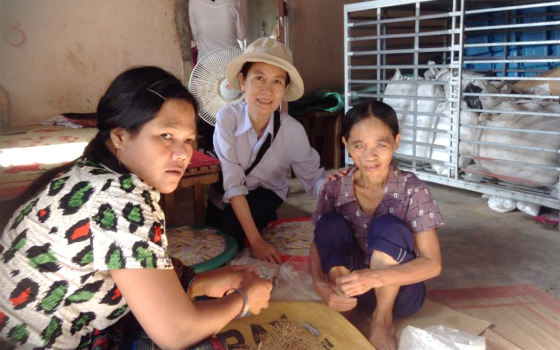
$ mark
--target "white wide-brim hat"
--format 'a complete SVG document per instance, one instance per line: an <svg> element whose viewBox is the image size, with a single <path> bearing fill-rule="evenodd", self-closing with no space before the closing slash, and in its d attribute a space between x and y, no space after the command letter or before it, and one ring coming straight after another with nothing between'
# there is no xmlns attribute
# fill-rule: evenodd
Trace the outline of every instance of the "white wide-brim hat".
<svg viewBox="0 0 560 350"><path fill-rule="evenodd" d="M274 39L268 38L259 38L248 46L244 54L238 56L230 62L227 68L227 76L230 86L237 90L241 91L241 88L238 76L242 69L244 64L248 62L262 62L276 66L285 70L289 76L290 80L283 97L283 101L293 101L298 99L304 94L304 85L301 77L297 70L293 65L292 54L291 50Z"/></svg>

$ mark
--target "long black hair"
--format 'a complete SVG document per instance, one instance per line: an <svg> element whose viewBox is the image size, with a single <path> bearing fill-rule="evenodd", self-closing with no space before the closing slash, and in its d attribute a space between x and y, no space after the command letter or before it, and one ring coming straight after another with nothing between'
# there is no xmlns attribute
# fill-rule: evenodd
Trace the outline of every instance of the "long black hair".
<svg viewBox="0 0 560 350"><path fill-rule="evenodd" d="M156 117L164 102L168 99L183 99L194 107L196 116L198 112L198 105L194 97L177 78L161 68L150 66L132 68L123 72L111 83L106 92L100 100L96 111L98 133L85 149L83 155L75 161L50 170L46 172L29 186L26 190L13 200L3 204L2 214L0 218L0 229L2 230L17 208L31 199L44 189L57 175L68 172L76 163L78 159L99 154L108 154L105 144L109 138L111 130L119 127L124 129L133 135L137 134L144 125Z"/></svg>
<svg viewBox="0 0 560 350"><path fill-rule="evenodd" d="M361 102L347 112L342 121L342 136L347 140L348 140L351 130L358 122L368 118L377 118L390 128L392 132L393 137L396 137L399 133L399 128L397 116L393 108L387 104L379 101L371 100L369 101Z"/></svg>

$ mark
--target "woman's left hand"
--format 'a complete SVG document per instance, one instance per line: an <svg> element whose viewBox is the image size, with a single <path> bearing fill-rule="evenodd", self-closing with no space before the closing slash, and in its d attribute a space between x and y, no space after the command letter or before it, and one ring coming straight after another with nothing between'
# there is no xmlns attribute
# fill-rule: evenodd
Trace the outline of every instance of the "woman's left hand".
<svg viewBox="0 0 560 350"><path fill-rule="evenodd" d="M224 296L225 293L230 290L239 288L245 276L249 274L256 274L256 268L249 266L227 266L210 271L196 274L195 279L195 283L198 279L203 285L204 296L218 298Z"/></svg>
<svg viewBox="0 0 560 350"><path fill-rule="evenodd" d="M336 179L344 177L350 171L352 167L348 167L347 169L343 169L345 168L334 170L336 171L332 173L327 175L327 181L325 182L335 181Z"/></svg>
<svg viewBox="0 0 560 350"><path fill-rule="evenodd" d="M375 270L365 269L354 271L348 275L337 278L336 281L342 291L348 296L354 297L365 293L374 288L382 287L382 284L378 274Z"/></svg>

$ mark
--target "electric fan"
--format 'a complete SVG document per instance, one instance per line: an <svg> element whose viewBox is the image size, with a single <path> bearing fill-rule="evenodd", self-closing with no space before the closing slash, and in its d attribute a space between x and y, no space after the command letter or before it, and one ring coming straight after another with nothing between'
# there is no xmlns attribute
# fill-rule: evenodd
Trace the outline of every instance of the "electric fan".
<svg viewBox="0 0 560 350"><path fill-rule="evenodd" d="M189 89L199 103L200 107L199 116L206 122L211 125L215 125L217 112L222 108L230 104L236 103L242 100L243 94L230 86L227 79L226 70L229 63L236 57L244 53L242 50L228 48L215 50L204 56L196 65L193 70L189 83Z"/></svg>

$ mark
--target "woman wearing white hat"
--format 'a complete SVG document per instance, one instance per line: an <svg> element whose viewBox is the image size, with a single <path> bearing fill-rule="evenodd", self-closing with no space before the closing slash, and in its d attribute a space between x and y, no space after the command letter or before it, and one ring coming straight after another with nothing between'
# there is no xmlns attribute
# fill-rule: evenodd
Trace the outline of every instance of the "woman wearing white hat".
<svg viewBox="0 0 560 350"><path fill-rule="evenodd" d="M301 97L304 90L302 78L292 63L292 52L285 46L270 38L260 38L251 44L244 53L233 60L226 69L230 86L245 93L245 101L225 107L218 112L214 140L215 150L221 162L223 174L223 190L213 188L210 192L206 223L231 234L236 238L241 248L246 238L257 259L281 264L280 254L274 247L262 239L260 232L269 222L277 219L276 211L288 195L289 186L285 175L290 166L302 183L306 191L318 196L326 178L325 170L320 167L320 156L310 145L304 129L301 124L285 112L278 111L281 101L293 101Z"/></svg>

